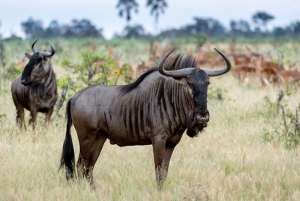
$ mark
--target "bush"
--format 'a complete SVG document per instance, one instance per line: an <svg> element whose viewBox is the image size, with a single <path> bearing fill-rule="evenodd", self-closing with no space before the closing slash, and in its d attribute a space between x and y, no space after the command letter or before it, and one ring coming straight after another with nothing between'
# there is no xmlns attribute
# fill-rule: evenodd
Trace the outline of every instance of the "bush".
<svg viewBox="0 0 300 201"><path fill-rule="evenodd" d="M273 142L279 143L279 144L283 145L283 147L287 149L291 149L296 148L299 143L300 139L300 125L298 119L298 110L296 110L296 115L292 114L289 110L286 114L283 106L281 106L282 108L282 121L278 123L276 127L270 130L264 129L264 132L263 137L264 141Z"/></svg>
<svg viewBox="0 0 300 201"><path fill-rule="evenodd" d="M56 113L59 117L59 111L63 104L66 98L70 98L72 96L78 91L90 85L116 85L118 81L120 76L123 76L126 84L132 81L132 78L130 73L131 67L127 62L117 69L116 60L111 57L111 55L106 55L102 52L98 52L88 49L81 52L79 56L80 60L79 64L75 64L70 60L64 59L61 63L61 67L71 73L69 73L67 77L57 78L57 84L59 89L61 89L61 94L59 94L58 100L56 106L57 108ZM72 75L72 77L69 76Z"/></svg>
<svg viewBox="0 0 300 201"><path fill-rule="evenodd" d="M282 145L284 148L289 149L296 148L299 143L300 139L300 124L298 118L298 109L296 109L296 113L294 114L289 110L286 111L284 105L280 103L283 97L283 92L281 91L279 95L276 103L271 102L267 96L264 100L266 105L267 113L266 119L268 119L266 124L271 124L274 126L270 129L264 128L263 135L263 141L270 142L274 142ZM281 108L281 113L280 115L279 108ZM283 118L279 118L281 114Z"/></svg>

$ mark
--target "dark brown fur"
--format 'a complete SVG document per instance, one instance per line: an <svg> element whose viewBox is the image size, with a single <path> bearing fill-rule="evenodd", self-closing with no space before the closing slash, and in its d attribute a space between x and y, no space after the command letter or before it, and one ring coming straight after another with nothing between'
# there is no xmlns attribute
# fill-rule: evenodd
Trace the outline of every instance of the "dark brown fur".
<svg viewBox="0 0 300 201"><path fill-rule="evenodd" d="M32 56L26 53L26 56L30 59L28 63L25 67L23 73L16 78L12 83L11 90L14 103L16 107L17 113L17 122L21 127L25 127L24 116L24 108L30 111L30 116L29 124L35 125L37 114L38 112L45 113L45 123L48 123L52 114L54 106L56 102L57 98L57 87L56 82L55 75L53 71L51 63L51 59L52 55L48 56L52 53L39 52L35 52ZM53 48L53 54L55 53Z"/></svg>
<svg viewBox="0 0 300 201"><path fill-rule="evenodd" d="M190 56L183 60L182 56L178 55L171 59L167 60L164 66L165 70L174 70L192 67L188 77L175 79L171 77L162 75L157 68L153 68L144 73L134 82L128 85L122 86L91 86L75 94L69 101L67 107L67 129L61 157L61 167L65 166L68 179L74 177L75 161L74 151L70 132L70 128L73 123L77 133L80 147L79 158L77 164L78 177L87 177L93 185L93 178L92 174L94 166L105 142L108 138L110 143L122 146L147 145L152 145L153 149L158 189L161 189L163 182L166 177L171 156L175 147L180 141L182 136L186 129L189 136L194 137L206 126L209 119L209 113L207 109L207 90L209 83L209 76L202 70L196 67L196 61Z"/></svg>

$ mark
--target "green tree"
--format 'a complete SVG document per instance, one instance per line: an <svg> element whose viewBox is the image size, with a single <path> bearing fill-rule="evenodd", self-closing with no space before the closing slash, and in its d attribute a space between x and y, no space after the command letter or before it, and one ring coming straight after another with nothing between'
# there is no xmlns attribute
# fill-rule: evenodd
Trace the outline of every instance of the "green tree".
<svg viewBox="0 0 300 201"><path fill-rule="evenodd" d="M160 14L164 13L164 10L167 6L167 4L165 0L148 0L147 3L147 7L151 7L150 15L154 15L155 21L154 25L155 25L154 29L156 34L157 30L158 24L158 19Z"/></svg>
<svg viewBox="0 0 300 201"><path fill-rule="evenodd" d="M276 37L282 37L286 35L286 30L284 28L280 27L275 27L273 30L273 35Z"/></svg>
<svg viewBox="0 0 300 201"><path fill-rule="evenodd" d="M38 20L34 20L33 18L29 18L27 21L23 22L21 22L21 26L23 30L25 33L27 39L31 39L38 38L42 37L44 33L44 30L42 25L42 21Z"/></svg>
<svg viewBox="0 0 300 201"><path fill-rule="evenodd" d="M50 37L57 37L62 36L62 29L60 25L57 20L52 20L49 25L45 30L44 36L49 38Z"/></svg>
<svg viewBox="0 0 300 201"><path fill-rule="evenodd" d="M230 30L231 28L230 33L234 36L232 37L245 36L250 36L251 34L251 30L250 26L248 22L244 20L241 20L237 21L231 20L230 23Z"/></svg>
<svg viewBox="0 0 300 201"><path fill-rule="evenodd" d="M297 21L293 23L292 22L291 27L292 31L294 35L295 36L299 36L300 34L300 22L298 21Z"/></svg>
<svg viewBox="0 0 300 201"><path fill-rule="evenodd" d="M6 64L5 60L6 60L5 56L4 45L2 37L2 35L0 32L0 66L3 68L0 68L0 92L2 88L1 83L2 81L5 77L5 68ZM1 20L0 22L0 29L1 27Z"/></svg>
<svg viewBox="0 0 300 201"><path fill-rule="evenodd" d="M102 34L102 30L97 30L97 29L88 19L76 20L78 19L73 19L71 25L66 27L65 28L63 35L69 37L98 37L103 38Z"/></svg>
<svg viewBox="0 0 300 201"><path fill-rule="evenodd" d="M195 23L195 24L188 25L184 28L186 32L192 35L201 34L207 35L211 37L219 37L225 34L225 29L223 25L217 20L210 18L202 18L194 17Z"/></svg>
<svg viewBox="0 0 300 201"><path fill-rule="evenodd" d="M257 12L252 16L253 23L257 25L257 28L261 28L259 27L263 26L266 32L268 31L267 26L268 23L274 19L274 16L271 15L265 12L261 11Z"/></svg>
<svg viewBox="0 0 300 201"><path fill-rule="evenodd" d="M142 25L136 25L132 26L126 26L123 31L123 34L125 38L141 38L144 34L144 27L143 29Z"/></svg>

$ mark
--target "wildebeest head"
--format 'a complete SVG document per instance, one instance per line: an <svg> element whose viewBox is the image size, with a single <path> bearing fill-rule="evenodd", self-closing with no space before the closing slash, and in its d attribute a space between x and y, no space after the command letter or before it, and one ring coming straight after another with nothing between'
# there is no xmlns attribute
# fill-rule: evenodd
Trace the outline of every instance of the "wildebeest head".
<svg viewBox="0 0 300 201"><path fill-rule="evenodd" d="M173 49L164 56L161 60L158 65L159 71L163 75L175 78L176 80L180 80L181 83L185 83L188 87L194 103L192 111L190 113L187 124L188 130L187 128L187 133L191 138L197 135L199 131L202 131L204 127L206 127L209 120L209 112L207 109L207 92L209 83L209 77L218 76L227 73L231 68L231 64L229 59L222 53L216 49L215 50L223 57L226 62L227 66L225 68L216 70L217 69L211 70L212 69L199 68L193 67L176 70L168 71L164 70L163 65L168 56L175 50ZM181 82L183 80L185 82Z"/></svg>
<svg viewBox="0 0 300 201"><path fill-rule="evenodd" d="M34 46L37 40L32 44L32 50L34 54L32 55L25 53L26 56L29 60L28 64L25 67L22 73L21 78L21 83L24 85L28 85L33 82L40 82L44 79L46 74L50 71L52 67L51 64L51 58L55 53L55 51L53 46L49 41L51 48L51 53L47 52L37 51L35 50Z"/></svg>

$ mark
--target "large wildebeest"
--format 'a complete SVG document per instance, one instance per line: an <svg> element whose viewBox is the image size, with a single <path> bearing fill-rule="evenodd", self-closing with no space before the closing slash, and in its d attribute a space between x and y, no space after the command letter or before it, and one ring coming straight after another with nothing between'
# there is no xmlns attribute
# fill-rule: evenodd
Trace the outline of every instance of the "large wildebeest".
<svg viewBox="0 0 300 201"><path fill-rule="evenodd" d="M65 166L67 179L74 177L75 165L75 159L73 145L70 132L71 125L74 124L78 136L80 148L79 158L77 164L78 177L86 176L93 186L93 168L97 160L105 141L109 138L111 144L116 144L120 146L147 145L152 144L153 148L157 185L160 190L167 173L170 159L175 147L180 141L182 136L187 128L187 136L194 137L207 126L209 119L209 113L207 109L207 93L209 82L209 77L218 76L228 72L231 68L231 64L228 58L222 53L216 50L224 59L227 65L224 69L212 69L196 68L196 61L190 56L184 59L178 55L166 61L167 57L172 53L173 49L163 57L156 68L150 69L143 74L134 82L128 85L122 86L91 86L82 90L76 94L68 101L66 110L67 118L66 134L63 146L61 160L61 167Z"/></svg>
<svg viewBox="0 0 300 201"><path fill-rule="evenodd" d="M12 83L11 90L14 103L16 107L17 113L17 122L21 127L25 127L24 118L24 108L30 111L30 117L29 124L32 124L34 129L37 115L37 112L45 113L45 123L48 123L52 114L54 106L56 102L57 98L57 88L55 76L51 63L51 59L55 52L53 45L49 41L51 48L51 52L36 51L34 47L37 40L32 44L32 50L34 54L32 56L26 52L25 54L29 61L25 67L21 75L18 76Z"/></svg>

